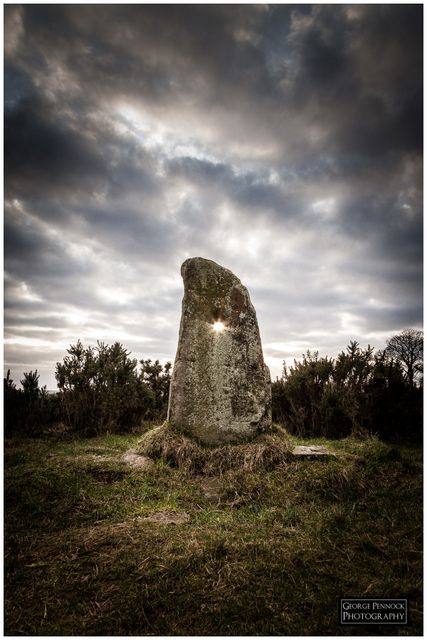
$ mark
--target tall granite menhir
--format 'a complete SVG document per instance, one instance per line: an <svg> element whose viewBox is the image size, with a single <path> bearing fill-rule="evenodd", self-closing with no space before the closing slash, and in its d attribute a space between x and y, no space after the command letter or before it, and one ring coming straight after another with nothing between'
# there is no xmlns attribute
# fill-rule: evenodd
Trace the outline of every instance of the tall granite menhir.
<svg viewBox="0 0 427 640"><path fill-rule="evenodd" d="M247 290L233 273L210 260L198 257L185 260L181 269L184 285L184 294L178 348L172 375L168 413L168 420L177 429L205 444L214 445L247 441L271 427L271 392L269 371L264 362L256 314Z"/></svg>

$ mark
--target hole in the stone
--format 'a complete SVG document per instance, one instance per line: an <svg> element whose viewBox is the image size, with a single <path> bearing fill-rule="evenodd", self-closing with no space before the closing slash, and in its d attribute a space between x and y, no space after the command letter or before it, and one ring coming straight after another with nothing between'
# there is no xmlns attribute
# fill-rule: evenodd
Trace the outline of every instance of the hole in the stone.
<svg viewBox="0 0 427 640"><path fill-rule="evenodd" d="M218 333L222 332L224 330L225 326L223 322L219 321L215 321L213 324L213 330Z"/></svg>

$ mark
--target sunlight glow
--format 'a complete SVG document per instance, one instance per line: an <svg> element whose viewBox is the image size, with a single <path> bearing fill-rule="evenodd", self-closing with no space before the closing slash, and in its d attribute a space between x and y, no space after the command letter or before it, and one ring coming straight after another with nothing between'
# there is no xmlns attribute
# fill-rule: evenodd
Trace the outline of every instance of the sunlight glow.
<svg viewBox="0 0 427 640"><path fill-rule="evenodd" d="M218 333L222 332L223 331L225 327L223 323L219 321L217 321L213 323L213 330Z"/></svg>

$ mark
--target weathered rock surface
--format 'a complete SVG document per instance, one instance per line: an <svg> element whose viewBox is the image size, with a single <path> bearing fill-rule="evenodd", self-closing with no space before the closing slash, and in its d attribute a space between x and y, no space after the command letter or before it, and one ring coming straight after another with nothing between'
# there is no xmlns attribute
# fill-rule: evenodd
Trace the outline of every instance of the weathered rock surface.
<svg viewBox="0 0 427 640"><path fill-rule="evenodd" d="M335 456L335 454L330 452L327 448L321 445L296 445L292 451L293 455L300 456Z"/></svg>
<svg viewBox="0 0 427 640"><path fill-rule="evenodd" d="M183 263L181 270L184 283L184 294L178 348L172 375L168 415L169 422L178 429L203 443L213 445L251 440L259 433L271 429L271 391L269 370L264 362L256 314L247 290L233 273L212 261L201 258L190 258Z"/></svg>
<svg viewBox="0 0 427 640"><path fill-rule="evenodd" d="M155 463L151 459L145 456L139 455L135 450L131 449L125 453L122 457L123 461L132 466L138 468L146 468L151 466Z"/></svg>

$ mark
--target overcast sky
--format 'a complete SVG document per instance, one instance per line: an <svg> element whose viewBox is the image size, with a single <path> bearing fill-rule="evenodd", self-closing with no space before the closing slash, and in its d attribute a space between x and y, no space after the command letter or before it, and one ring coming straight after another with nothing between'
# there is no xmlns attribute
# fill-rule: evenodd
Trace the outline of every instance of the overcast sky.
<svg viewBox="0 0 427 640"><path fill-rule="evenodd" d="M407 327L422 327L422 5L5 5L5 367L18 382L24 371L38 368L41 383L55 389L54 365L66 355L66 348L80 338L86 345L119 340L137 357L174 360L183 291L179 265L188 257L203 256L231 269L248 288L258 316L265 358L274 377L309 348L334 357L351 339L380 348L391 335Z"/></svg>

